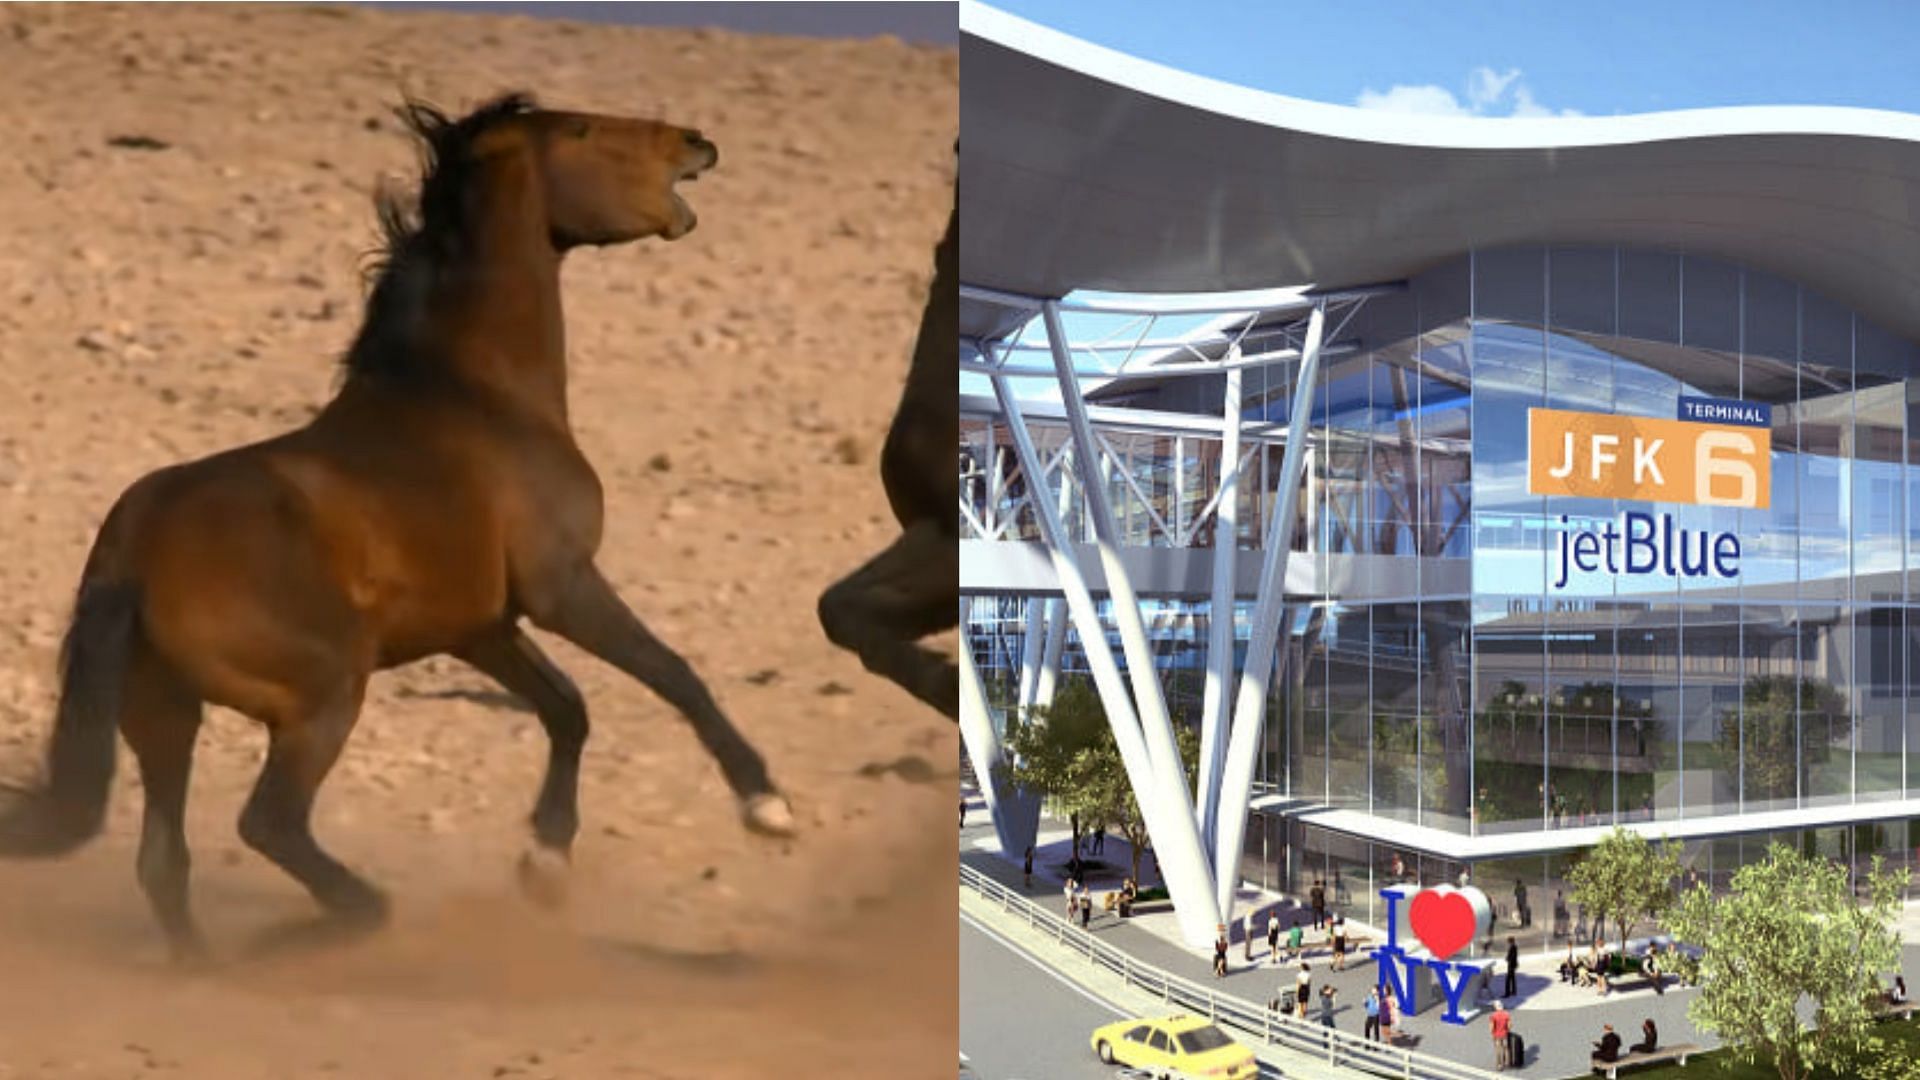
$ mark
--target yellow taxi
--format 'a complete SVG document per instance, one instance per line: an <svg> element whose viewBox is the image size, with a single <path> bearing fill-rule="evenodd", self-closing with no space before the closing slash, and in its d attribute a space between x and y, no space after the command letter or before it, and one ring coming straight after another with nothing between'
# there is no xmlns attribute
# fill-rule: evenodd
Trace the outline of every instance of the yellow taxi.
<svg viewBox="0 0 1920 1080"><path fill-rule="evenodd" d="M1143 1070L1156 1079L1173 1078L1185 1080L1253 1080L1259 1072L1253 1052L1235 1042L1219 1028L1204 1018L1182 1014L1158 1018L1124 1020L1095 1030L1090 1044L1102 1062Z"/></svg>

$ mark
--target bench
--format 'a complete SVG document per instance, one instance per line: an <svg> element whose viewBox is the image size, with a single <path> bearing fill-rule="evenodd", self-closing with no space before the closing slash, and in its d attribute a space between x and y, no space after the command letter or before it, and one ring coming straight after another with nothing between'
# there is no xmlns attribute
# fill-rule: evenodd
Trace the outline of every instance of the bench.
<svg viewBox="0 0 1920 1080"><path fill-rule="evenodd" d="M1676 1061L1684 1067L1689 1057L1702 1052L1702 1048L1695 1044L1677 1044L1659 1048L1653 1051L1627 1053L1612 1062L1603 1061L1597 1058L1591 1060L1592 1068L1596 1071L1604 1072L1608 1080L1615 1080L1619 1069Z"/></svg>
<svg viewBox="0 0 1920 1080"><path fill-rule="evenodd" d="M1910 1001L1905 1003L1895 1004L1884 1004L1874 1011L1874 1016L1878 1019L1911 1019L1916 1010L1920 1010L1920 1002Z"/></svg>

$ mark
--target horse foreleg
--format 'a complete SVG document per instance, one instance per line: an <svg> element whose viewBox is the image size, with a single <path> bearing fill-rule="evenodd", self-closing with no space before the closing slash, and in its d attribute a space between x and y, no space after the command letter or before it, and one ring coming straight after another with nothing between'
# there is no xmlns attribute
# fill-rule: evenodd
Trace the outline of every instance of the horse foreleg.
<svg viewBox="0 0 1920 1080"><path fill-rule="evenodd" d="M200 699L143 646L130 667L122 703L121 729L137 759L145 795L144 817L137 859L138 879L161 925L176 962L194 962L206 955L203 939L191 914L189 899L190 856L183 824L194 746L203 717Z"/></svg>
<svg viewBox="0 0 1920 1080"><path fill-rule="evenodd" d="M580 760L590 727L583 697L572 680L549 659L534 641L517 627L511 627L460 652L459 657L532 705L551 742L548 766L531 818L537 846L527 851L520 862L521 883L531 898L543 903L554 904L564 897L564 873L578 826L577 791Z"/></svg>
<svg viewBox="0 0 1920 1080"><path fill-rule="evenodd" d="M643 683L677 709L690 723L699 739L718 763L731 789L741 802L744 819L752 830L783 837L795 832L790 806L771 782L763 759L719 708L705 684L686 661L650 632L591 563L580 563L526 606L535 624L561 636Z"/></svg>
<svg viewBox="0 0 1920 1080"><path fill-rule="evenodd" d="M288 715L271 718L269 750L263 770L240 818L239 829L242 840L301 882L330 914L350 924L370 926L385 922L389 904L382 893L321 849L311 831L311 811L317 790L335 764L356 721L365 684L362 679L351 691Z"/></svg>
<svg viewBox="0 0 1920 1080"><path fill-rule="evenodd" d="M819 619L830 641L858 655L867 670L891 680L953 720L958 720L958 664L917 643L920 638L957 625L957 551L954 539L932 522L922 521L907 529L892 545L821 595L818 607Z"/></svg>

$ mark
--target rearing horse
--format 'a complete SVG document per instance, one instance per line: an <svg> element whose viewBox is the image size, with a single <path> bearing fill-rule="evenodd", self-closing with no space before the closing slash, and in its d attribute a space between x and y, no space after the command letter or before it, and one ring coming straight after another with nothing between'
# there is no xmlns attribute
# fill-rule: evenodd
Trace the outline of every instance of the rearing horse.
<svg viewBox="0 0 1920 1080"><path fill-rule="evenodd" d="M857 654L868 670L888 678L951 719L958 720L958 670L955 662L917 643L921 638L955 626L958 620L958 473L955 456L958 443L958 202L935 256L936 270L919 330L906 384L881 455L881 477L893 512L904 532L892 545L822 594L817 607L821 624L832 642Z"/></svg>
<svg viewBox="0 0 1920 1080"><path fill-rule="evenodd" d="M244 841L300 881L332 916L370 926L386 917L384 894L322 850L309 828L312 802L355 726L370 673L440 653L459 657L533 705L551 741L548 768L531 819L535 842L521 866L530 886L563 868L577 829L576 783L589 720L580 691L519 626L523 617L625 671L683 712L735 791L751 829L790 834L793 817L758 753L729 722L695 672L630 611L594 564L603 526L603 488L570 431L559 270L570 248L687 236L697 217L673 186L714 166L718 149L698 132L650 120L542 110L524 95L506 95L457 120L414 102L400 112L426 150L417 223L388 199L380 207L387 249L337 395L301 430L143 476L112 507L87 558L62 656L63 682L45 782L0 819L0 854L63 855L100 831L120 732L134 751L147 793L137 875L177 956L203 949L188 903L189 855L182 823L192 754L205 702L231 707L266 725L271 744L238 826Z"/></svg>

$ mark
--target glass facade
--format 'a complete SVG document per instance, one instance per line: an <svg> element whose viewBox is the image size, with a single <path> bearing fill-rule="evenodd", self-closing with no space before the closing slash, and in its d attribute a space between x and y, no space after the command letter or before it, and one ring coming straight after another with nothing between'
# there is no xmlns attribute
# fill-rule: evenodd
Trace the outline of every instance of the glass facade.
<svg viewBox="0 0 1920 1080"><path fill-rule="evenodd" d="M1555 849L1553 830L1636 822L1689 822L1689 871L1720 883L1769 836L1741 832L1740 815L1920 799L1920 573L1920 348L1781 276L1684 254L1623 248L1530 246L1473 252L1436 265L1339 324L1316 391L1294 546L1328 588L1289 607L1257 781L1261 790L1375 819L1330 830L1259 815L1247 834L1247 877L1291 889L1304 874L1338 881L1362 909L1392 868L1436 882L1468 872L1542 943L1574 935L1583 913L1556 911L1567 852L1464 866L1381 843L1405 823L1466 835L1541 833L1532 850ZM1675 421L1685 397L1767 405L1765 504L1748 507L1533 493L1529 481L1530 409ZM1116 433L1110 490L1130 545L1204 545L1204 503L1218 469L1217 442ZM1667 516L1677 535L1738 537L1737 574L1621 573L1570 564L1558 547L1575 533L1622 527L1628 515ZM1209 605L1163 602L1151 619L1177 715L1198 717ZM1897 820L1781 833L1779 837L1864 864L1866 854L1920 855L1920 822ZM1251 448L1239 518L1241 547L1256 547L1280 468L1278 440ZM1293 429L1291 365L1246 371L1246 416ZM1219 384L1191 378L1127 396L1130 407L1206 415L1220 408ZM980 470L982 495L1016 501L1017 482ZM962 435L983 459L994 451L988 425ZM1252 605L1236 611L1242 649Z"/></svg>
<svg viewBox="0 0 1920 1080"><path fill-rule="evenodd" d="M1376 559L1343 578L1358 587L1301 619L1294 646L1306 661L1289 674L1302 706L1288 721L1290 794L1456 832L1489 833L1693 818L1920 796L1906 697L1920 679L1920 624L1908 616L1910 564L1920 570L1920 424L1920 351L1827 299L1772 275L1679 253L1535 246L1473 252L1415 277L1407 291L1371 301L1349 332L1360 348L1327 362L1312 425L1318 438L1304 493L1305 549L1324 555L1417 555L1418 575L1385 581ZM1762 509L1534 494L1528 489L1529 409L1675 419L1682 396L1757 402L1771 407L1769 495ZM1630 513L1670 516L1678 534L1737 535L1743 552L1735 577L1613 573L1558 565L1562 534L1611 525ZM1252 393L1249 416L1285 422L1291 396L1282 373Z"/></svg>

